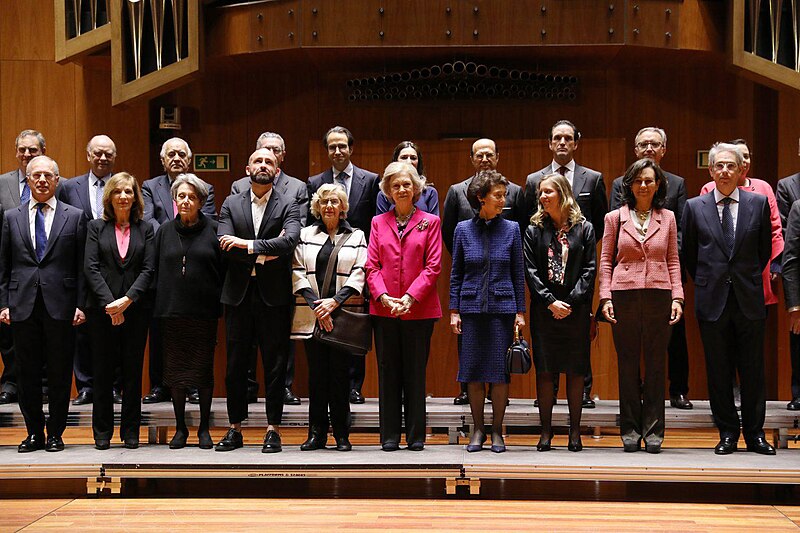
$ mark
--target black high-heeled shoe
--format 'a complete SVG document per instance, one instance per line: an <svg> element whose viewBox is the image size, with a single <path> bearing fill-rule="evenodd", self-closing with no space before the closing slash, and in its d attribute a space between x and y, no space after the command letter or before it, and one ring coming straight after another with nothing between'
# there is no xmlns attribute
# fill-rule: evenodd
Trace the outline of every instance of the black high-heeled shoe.
<svg viewBox="0 0 800 533"><path fill-rule="evenodd" d="M570 437L568 445L568 450L574 452L578 452L582 451L583 447L581 439L579 434L576 440Z"/></svg>
<svg viewBox="0 0 800 533"><path fill-rule="evenodd" d="M187 442L188 435L188 431L176 430L176 432L169 443L169 449L181 449L185 447Z"/></svg>
<svg viewBox="0 0 800 533"><path fill-rule="evenodd" d="M550 451L552 448L551 444L552 438L552 434L545 439L545 435L542 434L539 441L536 446L537 451L541 452Z"/></svg>

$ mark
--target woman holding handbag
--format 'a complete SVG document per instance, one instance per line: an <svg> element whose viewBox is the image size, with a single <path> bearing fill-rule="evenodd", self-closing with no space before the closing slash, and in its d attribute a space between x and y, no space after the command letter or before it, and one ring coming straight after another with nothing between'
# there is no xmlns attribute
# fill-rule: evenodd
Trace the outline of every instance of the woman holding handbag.
<svg viewBox="0 0 800 533"><path fill-rule="evenodd" d="M293 338L304 338L309 367L309 425L308 438L299 448L304 451L323 449L327 446L328 425L328 409L337 451L350 451L352 447L349 438L350 409L349 400L349 363L352 355L341 348L321 341L312 335L315 325L322 331L331 332L334 328L333 315L340 306L358 303L354 297L363 291L365 281L366 243L364 233L347 222L348 201L346 192L339 185L323 184L310 201L310 213L319 220L303 229L294 254L293 275L293 291L305 301L296 308L292 331Z"/></svg>
<svg viewBox="0 0 800 533"><path fill-rule="evenodd" d="M600 309L604 319L612 324L612 332L618 359L620 410L620 432L625 452L639 451L643 439L647 453L660 453L665 424L664 418L665 358L671 328L681 317L683 310L683 296L677 240L677 226L673 213L664 207L667 184L663 171L652 159L640 159L628 168L622 182L624 205L606 215L599 271ZM640 360L644 356L645 372L640 371Z"/></svg>
<svg viewBox="0 0 800 533"><path fill-rule="evenodd" d="M413 165L394 161L386 167L380 183L381 191L392 201L393 209L373 218L368 248L367 277L371 296L370 313L373 317L378 364L380 437L383 451L398 450L404 410L407 449L418 452L424 448L426 421L426 368L434 322L442 316L436 285L441 268L442 241L439 217L422 211L413 205L419 198L424 184Z"/></svg>
<svg viewBox="0 0 800 533"><path fill-rule="evenodd" d="M567 179L558 172L544 177L538 186L538 209L532 217L524 238L524 252L527 283L531 293L531 331L542 434L536 448L540 451L551 450L554 392L553 373L567 374L567 395L570 417L570 425L568 449L576 452L581 451L580 427L584 375L588 372L590 363L590 339L591 307L596 271L595 237L592 224L586 221L573 197L572 189Z"/></svg>

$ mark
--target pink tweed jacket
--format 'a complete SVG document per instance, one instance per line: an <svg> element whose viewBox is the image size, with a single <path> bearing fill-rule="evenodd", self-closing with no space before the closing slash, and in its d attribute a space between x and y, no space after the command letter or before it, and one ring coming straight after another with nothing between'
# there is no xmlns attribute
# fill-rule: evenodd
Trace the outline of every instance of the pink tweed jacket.
<svg viewBox="0 0 800 533"><path fill-rule="evenodd" d="M666 209L653 209L645 241L640 241L639 235L632 221L629 207L625 205L605 215L605 227L599 264L600 300L611 299L611 291L642 289L670 289L673 299L684 297L681 279L677 240L677 227L673 212ZM613 266L613 255L616 249L616 266ZM615 243L619 223L619 242Z"/></svg>

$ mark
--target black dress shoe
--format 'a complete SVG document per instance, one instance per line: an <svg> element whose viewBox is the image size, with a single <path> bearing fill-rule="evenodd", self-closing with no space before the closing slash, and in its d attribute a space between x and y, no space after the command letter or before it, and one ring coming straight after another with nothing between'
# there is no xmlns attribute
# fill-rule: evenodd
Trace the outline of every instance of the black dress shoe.
<svg viewBox="0 0 800 533"><path fill-rule="evenodd" d="M0 395L0 404L8 404L17 402L17 394L10 392L2 392Z"/></svg>
<svg viewBox="0 0 800 533"><path fill-rule="evenodd" d="M75 399L73 399L72 404L77 406L82 405L91 404L93 400L92 392L86 391L81 391Z"/></svg>
<svg viewBox="0 0 800 533"><path fill-rule="evenodd" d="M351 404L365 404L365 399L361 392L356 389L352 389L349 396L349 400Z"/></svg>
<svg viewBox="0 0 800 533"><path fill-rule="evenodd" d="M456 405L466 405L470 402L469 401L467 392L462 392L454 398L453 403Z"/></svg>
<svg viewBox="0 0 800 533"><path fill-rule="evenodd" d="M731 454L737 451L738 446L737 441L739 440L729 436L723 436L720 440L713 452L718 455L726 455Z"/></svg>
<svg viewBox="0 0 800 533"><path fill-rule="evenodd" d="M28 435L28 437L21 442L18 446L18 453L26 453L44 449L45 447L45 439L44 435Z"/></svg>
<svg viewBox="0 0 800 533"><path fill-rule="evenodd" d="M187 396L187 401L191 404L192 404L196 405L200 403L199 391L196 389L192 389Z"/></svg>
<svg viewBox="0 0 800 533"><path fill-rule="evenodd" d="M215 447L215 451L229 451L243 447L243 438L241 432L231 427L223 438Z"/></svg>
<svg viewBox="0 0 800 533"><path fill-rule="evenodd" d="M293 394L290 388L285 388L283 401L284 405L300 405L301 403L300 398Z"/></svg>
<svg viewBox="0 0 800 533"><path fill-rule="evenodd" d="M269 430L266 434L264 440L262 448L262 453L276 453L282 451L281 439L279 434L273 430Z"/></svg>
<svg viewBox="0 0 800 533"><path fill-rule="evenodd" d="M596 405L595 401L591 398L589 393L588 391L584 391L582 399L582 407L588 409L592 409L596 407Z"/></svg>
<svg viewBox="0 0 800 533"><path fill-rule="evenodd" d="M408 450L413 451L420 451L424 450L424 442L420 441L416 441L408 445Z"/></svg>
<svg viewBox="0 0 800 533"><path fill-rule="evenodd" d="M552 438L552 434L546 435L543 433L540 437L540 439L536 446L537 451L543 452L546 451L550 451L552 448L551 444Z"/></svg>
<svg viewBox="0 0 800 533"><path fill-rule="evenodd" d="M164 402L169 401L171 397L168 391L161 387L153 387L149 393L143 397L142 403L147 404L151 404Z"/></svg>
<svg viewBox="0 0 800 533"><path fill-rule="evenodd" d="M124 439L124 447L127 449L138 449L139 445L139 439L137 438L128 438Z"/></svg>
<svg viewBox="0 0 800 533"><path fill-rule="evenodd" d="M352 451L352 445L347 437L336 438L336 451Z"/></svg>
<svg viewBox="0 0 800 533"><path fill-rule="evenodd" d="M639 451L641 448L641 440L635 441L623 441L623 448L624 452L630 453Z"/></svg>
<svg viewBox="0 0 800 533"><path fill-rule="evenodd" d="M122 397L121 392L115 389L112 394L113 398L113 403L118 405L122 404Z"/></svg>
<svg viewBox="0 0 800 533"><path fill-rule="evenodd" d="M185 447L187 443L188 434L184 431L180 430L176 430L176 432L172 438L169 443L169 449L181 449Z"/></svg>
<svg viewBox="0 0 800 533"><path fill-rule="evenodd" d="M795 398L787 404L787 410L796 411L800 410L800 397L796 397L798 398Z"/></svg>
<svg viewBox="0 0 800 533"><path fill-rule="evenodd" d="M753 452L764 455L776 455L776 451L773 446L768 443L763 437L758 437L753 441L747 444L747 448L746 448L748 452Z"/></svg>
<svg viewBox="0 0 800 533"><path fill-rule="evenodd" d="M45 447L45 451L50 452L58 452L63 451L65 446L63 441L61 437L48 436Z"/></svg>
<svg viewBox="0 0 800 533"><path fill-rule="evenodd" d="M390 452L399 450L399 444L396 442L391 441L387 441L387 442L382 443L381 448L383 451Z"/></svg>
<svg viewBox="0 0 800 533"><path fill-rule="evenodd" d="M323 449L326 447L327 441L327 435L311 434L300 446L300 451L309 451Z"/></svg>
<svg viewBox="0 0 800 533"><path fill-rule="evenodd" d="M661 453L662 449L661 444L659 443L645 443L645 452L653 454L657 454Z"/></svg>
<svg viewBox="0 0 800 533"><path fill-rule="evenodd" d="M680 395L672 396L670 398L670 405L675 408L687 410L693 409L693 404L685 395L681 394Z"/></svg>
<svg viewBox="0 0 800 533"><path fill-rule="evenodd" d="M213 449L213 442L209 433L208 430L198 430L198 440L199 442L198 447L201 449Z"/></svg>
<svg viewBox="0 0 800 533"><path fill-rule="evenodd" d="M95 439L95 448L98 450L108 450L110 447L110 440L106 439Z"/></svg>

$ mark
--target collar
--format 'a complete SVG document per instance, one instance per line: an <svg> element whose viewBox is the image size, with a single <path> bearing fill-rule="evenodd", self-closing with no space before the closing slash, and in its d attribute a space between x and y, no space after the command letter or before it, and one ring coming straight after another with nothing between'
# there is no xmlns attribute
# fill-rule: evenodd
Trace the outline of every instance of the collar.
<svg viewBox="0 0 800 533"><path fill-rule="evenodd" d="M496 216L491 219L487 220L480 217L478 213L472 218L473 222L479 227L483 226L490 227L494 225L499 218L501 218L501 215Z"/></svg>
<svg viewBox="0 0 800 533"><path fill-rule="evenodd" d="M352 233L353 229L351 225L344 219L340 219L339 228L337 234L345 232ZM327 227L324 222L320 219L317 219L313 225L319 232L323 232L327 233Z"/></svg>
<svg viewBox="0 0 800 533"><path fill-rule="evenodd" d="M259 206L265 206L271 196L274 188L274 183L273 186L259 199L251 189L250 191L250 197L251 203L255 204Z"/></svg>
<svg viewBox="0 0 800 533"><path fill-rule="evenodd" d="M46 203L54 212L58 203L54 194ZM29 207L30 211L36 211L36 206L38 202L31 196Z"/></svg>
<svg viewBox="0 0 800 533"><path fill-rule="evenodd" d="M27 178L24 172L18 169L19 183L25 183L27 180Z"/></svg>
<svg viewBox="0 0 800 533"><path fill-rule="evenodd" d="M110 173L105 176L101 177L96 177L90 169L89 174L89 182L90 186L95 186L97 182L101 179L104 180L104 184L109 179L111 175Z"/></svg>
<svg viewBox="0 0 800 533"><path fill-rule="evenodd" d="M715 186L714 191L715 203L720 203L725 197ZM729 196L734 202L739 203L739 189L737 186Z"/></svg>
<svg viewBox="0 0 800 533"><path fill-rule="evenodd" d="M551 169L552 173L558 173L558 169L562 166L565 166L568 170L570 172L574 173L576 164L573 158L565 165L559 165L554 159L551 163Z"/></svg>
<svg viewBox="0 0 800 533"><path fill-rule="evenodd" d="M348 178L353 178L354 174L354 166L351 161L346 168L342 171L347 174ZM331 167L334 181L335 181L340 172L338 171L333 167Z"/></svg>

